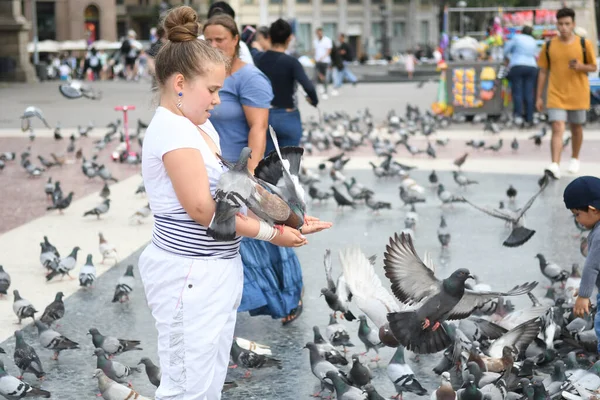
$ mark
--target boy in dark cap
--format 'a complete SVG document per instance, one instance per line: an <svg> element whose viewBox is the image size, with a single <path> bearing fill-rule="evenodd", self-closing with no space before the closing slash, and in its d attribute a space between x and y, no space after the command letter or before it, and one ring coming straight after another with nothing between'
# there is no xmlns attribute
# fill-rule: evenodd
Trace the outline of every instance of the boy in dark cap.
<svg viewBox="0 0 600 400"><path fill-rule="evenodd" d="M600 179L592 176L582 176L572 181L565 189L563 197L566 206L574 214L577 221L582 225L591 230L588 236L588 255L586 259L576 302L573 311L574 315L582 317L589 312L590 300L595 284L597 288L600 288ZM600 338L600 313L596 313L596 316L594 324L596 336ZM600 305L600 293L597 299ZM600 343L598 346L598 352L600 355Z"/></svg>

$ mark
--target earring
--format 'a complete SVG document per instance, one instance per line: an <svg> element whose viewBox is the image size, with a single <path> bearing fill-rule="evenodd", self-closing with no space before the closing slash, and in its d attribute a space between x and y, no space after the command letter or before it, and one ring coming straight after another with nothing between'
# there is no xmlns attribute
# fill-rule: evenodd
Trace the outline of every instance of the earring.
<svg viewBox="0 0 600 400"><path fill-rule="evenodd" d="M183 93L181 92L178 93L179 98L176 106L178 107L176 108L181 108L182 104L181 102L181 98L183 95Z"/></svg>

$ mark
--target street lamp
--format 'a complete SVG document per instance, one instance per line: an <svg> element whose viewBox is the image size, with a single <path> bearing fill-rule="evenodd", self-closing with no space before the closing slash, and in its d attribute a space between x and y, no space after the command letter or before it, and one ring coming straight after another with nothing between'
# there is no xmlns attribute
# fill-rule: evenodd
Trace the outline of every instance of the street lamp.
<svg viewBox="0 0 600 400"><path fill-rule="evenodd" d="M462 37L464 34L464 11L463 11L467 6L467 2L463 0L460 0L457 4L458 7L461 8L460 15L460 22L459 20L460 26L460 36Z"/></svg>

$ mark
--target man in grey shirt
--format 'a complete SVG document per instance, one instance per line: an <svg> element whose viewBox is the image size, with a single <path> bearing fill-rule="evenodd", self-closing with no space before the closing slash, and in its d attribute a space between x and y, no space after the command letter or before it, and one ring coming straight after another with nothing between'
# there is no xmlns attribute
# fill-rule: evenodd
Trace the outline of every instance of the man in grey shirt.
<svg viewBox="0 0 600 400"><path fill-rule="evenodd" d="M585 262L577 299L573 311L574 315L582 317L586 314L589 314L590 298L595 287L600 289L600 179L592 176L582 176L572 181L565 189L563 197L566 207L571 210L580 224L591 230L587 238L588 244L588 254ZM595 317L594 326L597 338L600 338L600 314L598 311ZM597 304L600 304L600 292L597 297ZM598 352L600 355L600 341L599 339Z"/></svg>

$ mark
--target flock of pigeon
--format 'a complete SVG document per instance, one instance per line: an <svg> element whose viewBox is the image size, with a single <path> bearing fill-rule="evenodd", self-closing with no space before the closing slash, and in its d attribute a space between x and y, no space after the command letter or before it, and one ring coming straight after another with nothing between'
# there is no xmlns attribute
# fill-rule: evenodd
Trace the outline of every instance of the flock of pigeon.
<svg viewBox="0 0 600 400"><path fill-rule="evenodd" d="M306 344L311 369L320 387L319 396L335 393L340 400L382 399L371 381L373 375L368 363L355 354L348 360L346 350L354 346L343 320L359 320L358 335L367 352L377 351L385 346L397 349L386 370L400 398L405 392L438 400L482 400L562 398L589 400L600 387L600 364L596 364L597 341L593 328L593 315L578 319L572 315L573 295L581 275L577 264L568 272L538 253L541 272L550 281L545 299L537 299L531 292L539 283L526 282L506 291L494 291L482 282L469 283L474 276L468 269L458 269L445 279L437 277L431 255L418 256L414 243L419 204L428 201L425 188L411 177L412 166L393 160L399 145L411 153L436 157L436 146L445 146L449 139L428 140L432 133L454 121L409 107L402 118L391 111L384 125L376 127L367 109L353 119L344 113L324 115L322 121L308 121L302 148L279 148L261 162L252 176L245 166L250 153L244 151L236 165L221 161L231 169L222 178L216 195L217 211L208 233L225 241L232 238L231 221L243 204L270 223L302 226L308 200L324 202L332 198L340 208L364 205L377 214L391 208L391 204L377 199L374 191L343 171L350 158L346 155L369 141L381 162L371 164L375 178L399 181L399 200L411 210L405 214L404 231L391 237L383 255L383 266L391 293L376 274L377 257L367 258L359 248L342 249L339 254L342 273L334 280L331 251L327 251L324 258L327 286L320 291L332 314L323 336L318 326L313 327L314 340ZM510 248L525 244L536 232L524 226L524 215L548 184L549 176L542 176L534 195L518 209L515 205L517 190L511 186L506 190L507 202L501 201L497 208L485 208L470 201L464 189L477 183L460 169L468 159L468 152L454 161L456 168L452 175L460 193L448 190L434 170L428 177L442 207L462 203L508 223L511 232L503 244ZM127 351L140 350L140 342L102 335L96 328L90 328L98 368L95 372L101 394L106 400L144 399L128 384L133 373L141 370L120 363L112 357ZM78 343L60 334L56 322L66 314L61 291L37 320L35 307L15 289L13 309L19 322L32 317L37 328L40 348L51 350L57 360L61 351L80 348ZM22 332L16 330L14 360L21 376L9 376L0 356L0 395L10 399L52 396L46 390L21 380L26 373L41 379L46 375L35 348L24 340ZM112 123L103 139L96 142L93 157L88 161L79 150L73 160L81 163L82 171L89 179L100 178L106 183L100 193L104 201L83 215L99 218L110 210L110 182L116 181L105 165L97 163L99 154L116 136L120 123ZM236 337L231 350L232 364L248 370L283 366L268 347ZM76 268L79 247L74 247L70 254L63 258L45 236L41 245L40 262L46 273L46 281L67 276ZM439 388L429 394L409 365L405 351L419 354L437 354L440 363L432 371L441 376ZM32 165L29 150L21 153L21 164L31 177L43 176L50 168L68 164L68 155L51 155L52 163L40 157L41 167ZM61 212L69 207L74 193L63 196L61 186L49 176L44 193L53 204L47 208ZM314 172L301 167L301 154L339 148L340 154L329 158ZM127 302L135 283L131 264L117 283L112 302ZM91 253L79 273L80 286L91 291L96 277ZM32 119L37 118L49 127L40 110L29 107L23 115L23 128L34 141ZM159 386L161 370L146 356L140 360L152 385ZM123 150L123 135L112 159L131 164L139 164L139 156ZM99 251L103 259L117 260L116 249L99 233ZM451 234L442 216L437 236L443 249L451 244ZM508 297L528 295L532 303L528 308L516 310ZM11 285L9 273L0 267L0 295L6 295ZM479 141L466 143L474 149L501 151L502 139L490 147ZM428 138L427 149L418 149L408 141L419 133ZM148 206L131 217L139 222L152 213ZM501 122L486 122L486 130L497 134ZM66 154L74 153L77 139L72 135ZM14 161L16 153L4 153L0 158L5 162ZM538 145L546 133L545 129L531 138ZM144 124L139 120L137 136L141 143ZM79 129L79 136L85 137L93 125ZM517 152L520 145L515 138L510 147ZM56 141L62 139L59 126L55 132ZM327 190L322 186L325 179L332 180ZM586 255L583 238L581 252ZM135 193L144 191L142 184Z"/></svg>

